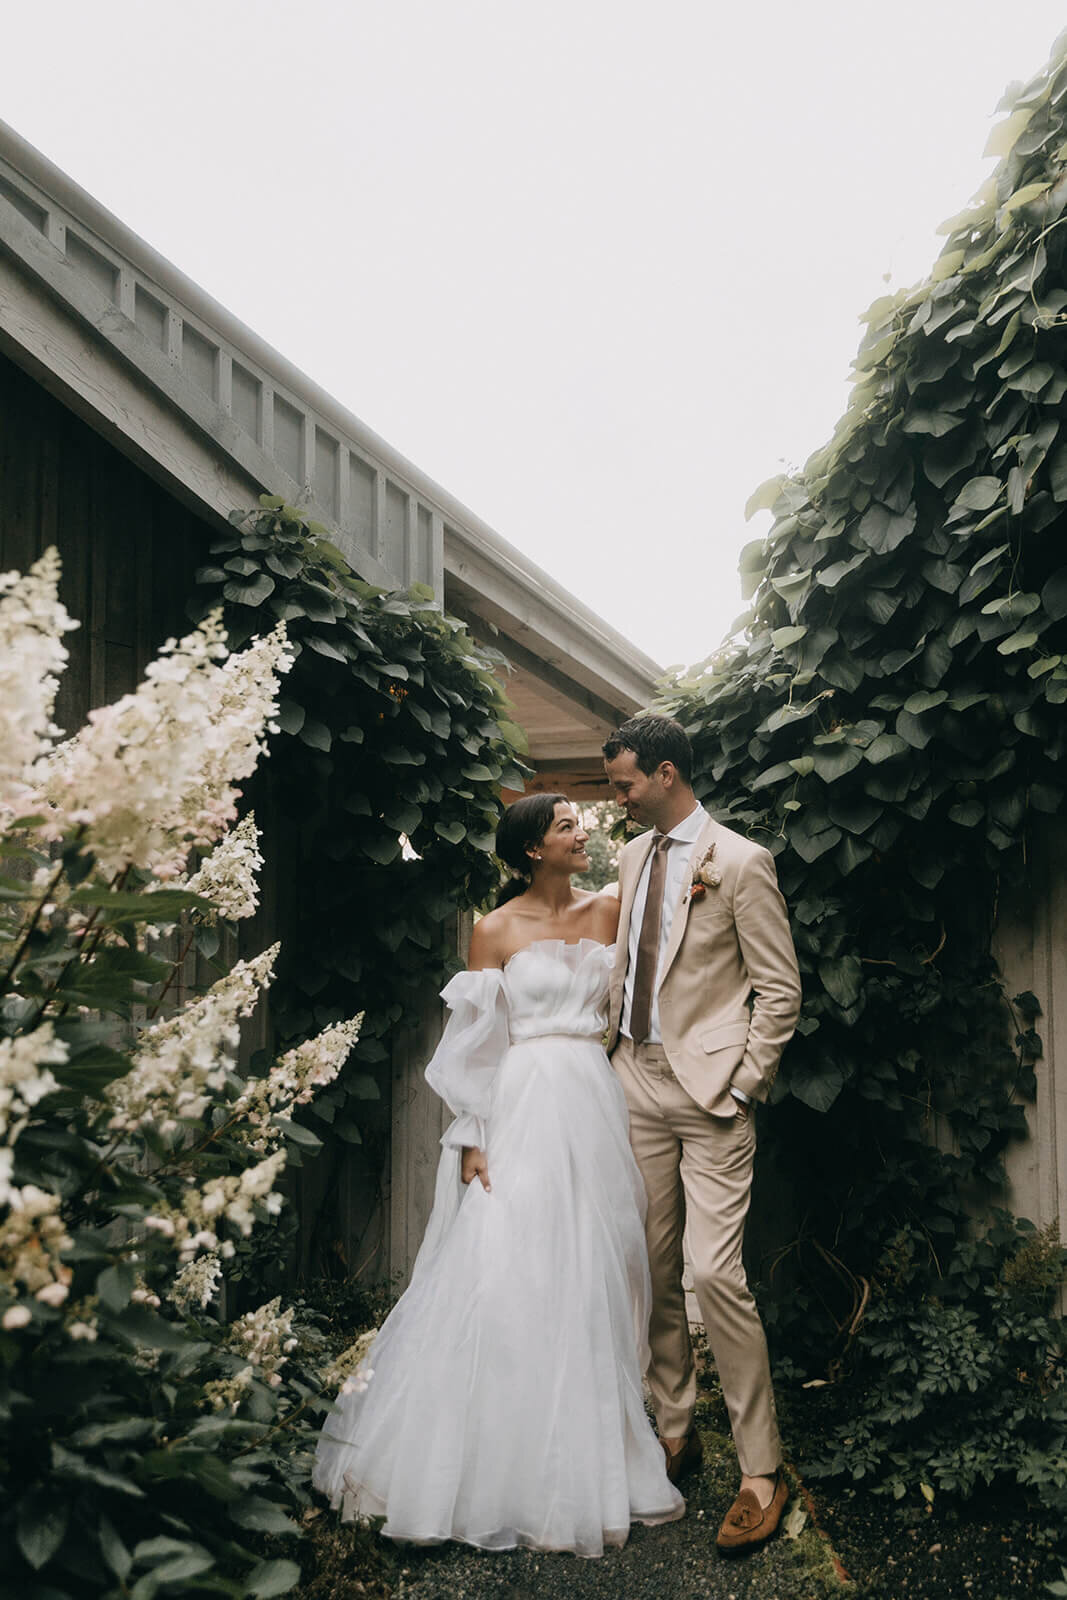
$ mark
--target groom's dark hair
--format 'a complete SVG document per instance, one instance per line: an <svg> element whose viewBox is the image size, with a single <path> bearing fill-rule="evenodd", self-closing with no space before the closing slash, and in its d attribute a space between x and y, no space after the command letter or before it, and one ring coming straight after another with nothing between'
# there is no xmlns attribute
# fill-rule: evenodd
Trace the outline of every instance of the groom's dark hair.
<svg viewBox="0 0 1067 1600"><path fill-rule="evenodd" d="M687 784L692 782L692 750L687 734L675 719L653 714L644 714L624 722L603 744L604 759L612 760L625 750L633 751L639 771L649 776L663 761L670 761Z"/></svg>

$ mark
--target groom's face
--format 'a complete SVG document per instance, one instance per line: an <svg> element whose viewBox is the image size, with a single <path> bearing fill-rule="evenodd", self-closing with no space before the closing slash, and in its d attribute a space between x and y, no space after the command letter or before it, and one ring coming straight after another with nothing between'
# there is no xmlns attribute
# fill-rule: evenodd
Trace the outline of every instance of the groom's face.
<svg viewBox="0 0 1067 1600"><path fill-rule="evenodd" d="M655 826L668 800L669 788L664 781L664 763L650 774L644 773L638 765L635 752L623 749L616 757L605 761L605 771L614 789L617 803L625 810L629 818L644 825Z"/></svg>

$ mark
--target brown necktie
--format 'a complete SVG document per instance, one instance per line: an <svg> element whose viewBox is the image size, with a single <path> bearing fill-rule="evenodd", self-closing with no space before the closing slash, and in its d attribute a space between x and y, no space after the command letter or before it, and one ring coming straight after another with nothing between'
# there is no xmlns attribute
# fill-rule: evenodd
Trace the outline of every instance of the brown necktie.
<svg viewBox="0 0 1067 1600"><path fill-rule="evenodd" d="M653 849L643 918L638 944L630 1022L631 1037L635 1043L643 1043L647 1038L650 1028L653 991L658 964L661 920L668 850L672 842L670 835L658 835Z"/></svg>

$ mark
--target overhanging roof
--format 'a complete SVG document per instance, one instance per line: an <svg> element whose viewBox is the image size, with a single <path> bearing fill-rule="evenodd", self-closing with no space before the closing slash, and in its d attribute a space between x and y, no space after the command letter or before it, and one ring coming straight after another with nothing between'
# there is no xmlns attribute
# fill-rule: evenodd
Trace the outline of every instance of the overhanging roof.
<svg viewBox="0 0 1067 1600"><path fill-rule="evenodd" d="M599 746L611 725L651 700L660 668L168 262L5 124L0 121L0 348L171 491L213 523L253 504L260 491L283 494L328 526L352 566L370 581L390 588L428 582L442 602L507 655L512 665L508 686L539 770L570 776L575 792L593 792L599 783Z"/></svg>

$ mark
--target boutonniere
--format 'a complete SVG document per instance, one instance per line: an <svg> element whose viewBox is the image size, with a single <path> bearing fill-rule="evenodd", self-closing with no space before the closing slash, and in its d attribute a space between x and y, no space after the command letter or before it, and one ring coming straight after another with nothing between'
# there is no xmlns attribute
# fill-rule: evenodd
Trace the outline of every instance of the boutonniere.
<svg viewBox="0 0 1067 1600"><path fill-rule="evenodd" d="M690 898L694 900L703 896L709 888L718 888L722 881L722 873L714 864L716 844L712 843L693 867L690 891Z"/></svg>

